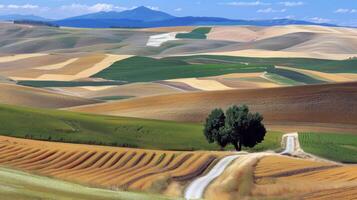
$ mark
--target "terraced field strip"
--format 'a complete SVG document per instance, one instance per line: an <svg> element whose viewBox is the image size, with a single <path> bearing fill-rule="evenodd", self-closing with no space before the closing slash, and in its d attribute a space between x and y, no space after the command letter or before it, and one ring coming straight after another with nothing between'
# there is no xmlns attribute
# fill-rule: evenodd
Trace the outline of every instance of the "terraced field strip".
<svg viewBox="0 0 357 200"><path fill-rule="evenodd" d="M184 183L193 179L205 173L208 168L221 157L230 153L216 152L189 152L167 151L160 151L137 149L105 147L86 145L69 144L37 141L0 136L0 165L6 166L39 174L88 185L109 188L122 188L134 190L149 190L156 182L165 178L169 184L172 181Z"/></svg>
<svg viewBox="0 0 357 200"><path fill-rule="evenodd" d="M339 165L331 163L308 160L298 159L280 156L266 156L258 162L254 170L254 181L255 185L252 192L253 195L262 196L272 196L291 195L291 197L304 197L309 198L318 197L320 193L323 197L335 190L341 192L340 197L346 196L347 197L353 193L353 197L357 199L357 166L353 165Z"/></svg>

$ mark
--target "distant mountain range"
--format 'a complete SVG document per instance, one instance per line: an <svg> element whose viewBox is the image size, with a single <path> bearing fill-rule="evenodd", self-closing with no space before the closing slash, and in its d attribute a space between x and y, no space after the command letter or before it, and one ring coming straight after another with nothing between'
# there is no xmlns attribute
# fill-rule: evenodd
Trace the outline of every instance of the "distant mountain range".
<svg viewBox="0 0 357 200"><path fill-rule="evenodd" d="M26 15L16 14L12 14L10 15L1 15L0 18L1 21L7 21L24 20L41 21L51 21L51 19L48 19L34 15Z"/></svg>
<svg viewBox="0 0 357 200"><path fill-rule="evenodd" d="M176 17L161 11L153 10L143 6L137 8L120 12L110 11L112 12L100 12L53 21L51 23L58 26L62 26L84 28L111 28L115 27L122 28L146 28L155 27L178 26L193 26L216 25L241 25L264 26L291 25L309 25L332 26L337 26L332 24L308 22L308 21L285 19L263 20L237 20L224 18L210 17L195 17L191 16L187 17ZM11 15L0 17L0 20L23 20L46 21L50 21L50 20L31 15Z"/></svg>

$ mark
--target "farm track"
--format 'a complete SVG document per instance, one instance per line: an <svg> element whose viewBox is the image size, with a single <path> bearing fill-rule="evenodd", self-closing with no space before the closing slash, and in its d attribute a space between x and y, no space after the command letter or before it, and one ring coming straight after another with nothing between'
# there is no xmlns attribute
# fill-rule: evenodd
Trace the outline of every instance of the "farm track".
<svg viewBox="0 0 357 200"><path fill-rule="evenodd" d="M205 152L190 152L160 151L136 149L105 147L86 145L68 144L18 139L0 136L0 165L10 167L43 175L93 186L116 189L116 188L136 190L147 190L151 188L154 183L164 177L169 181L184 183L193 179L205 173L210 166L227 153Z"/></svg>

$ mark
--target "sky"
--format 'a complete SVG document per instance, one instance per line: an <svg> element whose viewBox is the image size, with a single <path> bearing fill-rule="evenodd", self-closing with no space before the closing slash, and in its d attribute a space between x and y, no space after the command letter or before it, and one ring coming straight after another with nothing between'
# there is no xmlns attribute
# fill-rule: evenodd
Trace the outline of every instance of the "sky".
<svg viewBox="0 0 357 200"><path fill-rule="evenodd" d="M90 13L102 11L121 11L131 9L140 6L145 6L155 10L163 11L176 16L198 16L221 17L236 19L275 19L284 18L304 20L322 23L329 23L347 26L357 26L357 0L262 0L169 0L78 0L76 1L68 0L0 0L0 15L13 14L31 14L52 19L60 19Z"/></svg>

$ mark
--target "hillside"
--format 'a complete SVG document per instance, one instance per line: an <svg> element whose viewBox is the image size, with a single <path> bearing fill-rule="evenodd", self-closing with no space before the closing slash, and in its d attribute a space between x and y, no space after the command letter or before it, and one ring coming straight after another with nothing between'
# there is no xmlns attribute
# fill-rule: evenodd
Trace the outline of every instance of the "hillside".
<svg viewBox="0 0 357 200"><path fill-rule="evenodd" d="M0 135L4 135L21 138L28 138L38 140L55 141L71 143L92 144L111 146L152 149L175 150L216 150L220 148L217 145L208 143L202 133L202 125L195 123L184 123L165 121L120 117L93 115L58 110L42 109L0 104L0 118L3 124L0 128ZM269 132L266 137L264 142L254 148L248 150L253 151L271 149L276 149L280 147L281 133L277 132Z"/></svg>
<svg viewBox="0 0 357 200"><path fill-rule="evenodd" d="M4 83L0 83L0 103L5 104L9 104L27 106L45 108L62 108L72 106L76 106L88 104L98 103L100 101L66 95L60 94L46 90L28 87L20 86L13 84Z"/></svg>
<svg viewBox="0 0 357 200"><path fill-rule="evenodd" d="M355 132L357 113L356 107L352 106L356 100L357 96L356 83L342 83L338 84L329 84L305 86L287 87L263 89L235 90L185 93L141 98L117 102L105 103L80 107L69 109L74 111L103 114L167 120L179 121L202 122L210 111L214 108L219 107L225 108L233 104L247 104L255 111L262 113L270 127L279 127L285 129L296 130L316 129L313 127L318 127L324 130L331 128L336 128L342 130Z"/></svg>

